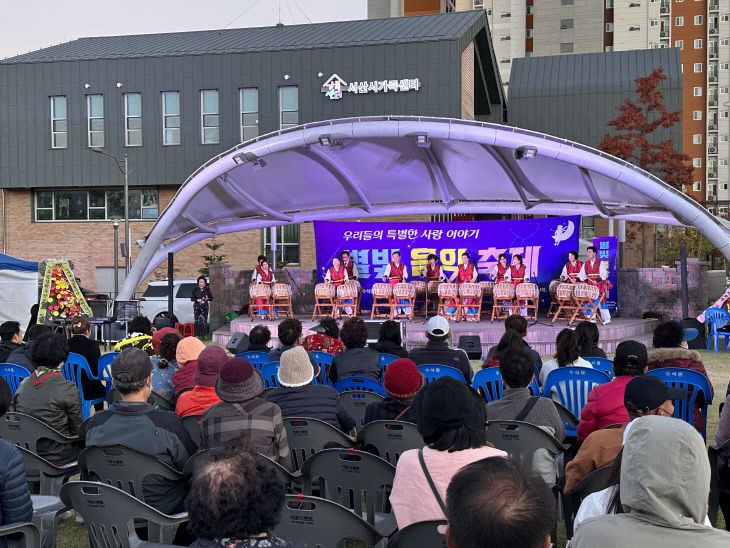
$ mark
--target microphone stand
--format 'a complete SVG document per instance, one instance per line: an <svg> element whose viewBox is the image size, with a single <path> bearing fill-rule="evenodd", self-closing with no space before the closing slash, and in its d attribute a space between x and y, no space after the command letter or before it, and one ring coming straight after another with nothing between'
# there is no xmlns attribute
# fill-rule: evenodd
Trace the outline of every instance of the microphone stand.
<svg viewBox="0 0 730 548"><path fill-rule="evenodd" d="M291 282L293 284L297 291L298 296L302 296L302 293L300 288L296 282L291 274L285 266L283 266L282 269L287 275Z"/></svg>

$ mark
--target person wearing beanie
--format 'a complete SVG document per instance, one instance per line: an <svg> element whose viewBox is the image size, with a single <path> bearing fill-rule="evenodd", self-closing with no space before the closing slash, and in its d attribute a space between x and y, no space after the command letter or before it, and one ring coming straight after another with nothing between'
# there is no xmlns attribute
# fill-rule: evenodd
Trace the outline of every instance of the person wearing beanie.
<svg viewBox="0 0 730 548"><path fill-rule="evenodd" d="M288 470L293 471L291 456L280 408L276 405L259 397L264 389L263 379L258 371L245 358L230 358L223 364L215 384L215 392L222 401L210 407L203 413L201 423L201 449L225 446L229 441L244 437L248 439L253 450L277 462Z"/></svg>
<svg viewBox="0 0 730 548"><path fill-rule="evenodd" d="M448 377L442 377L428 384L417 393L414 402L417 426L426 444L424 448L405 451L398 461L390 499L399 529L416 522L435 519L446 519L442 508L445 503L447 488L453 476L465 465L489 457L508 457L506 452L496 449L487 443L485 407L483 399L473 388L461 381ZM424 472L425 467L434 485L435 493Z"/></svg>
<svg viewBox="0 0 730 548"><path fill-rule="evenodd" d="M339 394L332 386L320 384L316 385L312 384L314 373L311 366L307 352L303 347L295 347L281 354L280 366L277 374L280 386L269 393L265 399L279 406L283 417L304 417L317 419L328 423L344 432L348 432L354 427L354 419L347 411L339 398Z"/></svg>
<svg viewBox="0 0 730 548"><path fill-rule="evenodd" d="M378 420L395 420L416 423L416 416L413 401L417 393L424 385L424 378L413 361L406 358L400 358L390 363L387 367L383 376L384 380L384 388L389 397L381 401L368 404L365 414L364 424Z"/></svg>
<svg viewBox="0 0 730 548"><path fill-rule="evenodd" d="M173 387L176 394L187 388L193 388L195 385L194 377L198 364L198 358L200 354L205 348L205 344L196 337L188 336L179 341L176 348L176 361L179 368L172 376Z"/></svg>
<svg viewBox="0 0 730 548"><path fill-rule="evenodd" d="M191 415L200 415L211 406L221 401L215 392L215 385L221 368L228 359L228 355L224 349L218 346L213 345L205 348L198 357L198 364L193 379L196 385L192 390L182 393L177 400L175 408L176 415L181 418Z"/></svg>
<svg viewBox="0 0 730 548"><path fill-rule="evenodd" d="M155 408L147 401L151 393L151 374L153 366L146 352L135 347L125 349L116 357L111 366L112 383L122 396L122 400L112 403L109 409L95 413L89 420L85 441L87 447L106 447L120 445L150 456L180 471L189 457L196 452L196 448L189 435L173 412ZM182 511L185 493L185 482L165 479L158 476L150 476L143 481L143 500L161 512L170 514Z"/></svg>
<svg viewBox="0 0 730 548"><path fill-rule="evenodd" d="M71 327L73 336L68 340L69 351L84 357L89 365L89 369L93 376L100 377L100 372L98 368L98 362L101 355L99 342L90 338L91 332L91 325L86 319L80 316L77 316L72 319ZM81 374L81 387L86 400L105 398L107 394L105 384L101 381L90 378L84 373ZM103 403L98 403L93 405L96 411L103 410Z"/></svg>

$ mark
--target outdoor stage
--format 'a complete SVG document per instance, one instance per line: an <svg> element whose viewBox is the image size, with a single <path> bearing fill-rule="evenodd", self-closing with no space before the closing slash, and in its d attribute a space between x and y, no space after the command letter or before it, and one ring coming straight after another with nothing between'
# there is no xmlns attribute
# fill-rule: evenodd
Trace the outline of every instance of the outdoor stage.
<svg viewBox="0 0 730 548"><path fill-rule="evenodd" d="M599 346L607 353L613 353L618 343L627 339L634 339L648 346L652 344L652 332L657 323L655 319L614 318L608 326L598 325L600 336ZM459 337L465 335L479 335L484 356L490 347L497 344L504 331L503 320L492 323L487 320L479 322L450 322L454 344L458 342ZM526 340L542 357L553 354L555 350L555 340L559 331L567 326L567 321L557 321L553 325L544 315L534 324L530 323ZM213 343L225 346L233 332L241 332L248 333L256 324L268 325L272 335L272 347L278 345L277 329L281 320L273 321L256 319L252 321L245 315L233 320L230 325L215 331L213 335ZM403 320L406 325L406 345L409 350L426 343L426 318L417 317L413 320ZM319 320L312 320L310 315L296 315L303 325L303 335L313 334L309 329L317 324ZM362 319L369 319L369 315L362 315Z"/></svg>

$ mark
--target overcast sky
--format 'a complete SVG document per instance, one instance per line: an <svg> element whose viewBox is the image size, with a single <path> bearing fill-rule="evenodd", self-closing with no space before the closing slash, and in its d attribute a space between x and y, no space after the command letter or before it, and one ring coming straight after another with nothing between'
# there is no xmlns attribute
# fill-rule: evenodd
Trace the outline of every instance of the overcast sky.
<svg viewBox="0 0 730 548"><path fill-rule="evenodd" d="M0 59L83 37L167 32L275 25L280 20L284 25L351 19L366 19L366 0L113 0L73 0L66 2L55 0L0 0L2 11L0 18Z"/></svg>

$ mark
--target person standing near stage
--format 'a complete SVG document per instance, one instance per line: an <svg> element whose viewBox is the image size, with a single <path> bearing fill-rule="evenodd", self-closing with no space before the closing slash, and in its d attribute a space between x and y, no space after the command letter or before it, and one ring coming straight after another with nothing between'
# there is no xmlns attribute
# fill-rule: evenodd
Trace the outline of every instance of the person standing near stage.
<svg viewBox="0 0 730 548"><path fill-rule="evenodd" d="M502 253L498 257L498 263L494 267L491 274L493 279L496 283L510 281L510 268L507 261L506 255Z"/></svg>
<svg viewBox="0 0 730 548"><path fill-rule="evenodd" d="M207 322L208 318L209 302L213 300L213 297L206 279L203 275L197 278L197 286L193 291L191 297L191 301L193 301L194 315L194 329L196 337L204 337L207 330Z"/></svg>
<svg viewBox="0 0 730 548"><path fill-rule="evenodd" d="M438 259L435 254L429 254L427 258L428 264L420 269L420 275L426 278L426 282L438 282L445 281L446 279L439 264L437 264Z"/></svg>
<svg viewBox="0 0 730 548"><path fill-rule="evenodd" d="M266 261L266 256L264 255L259 255L257 259L257 266L253 269L251 281L253 283L257 283L256 278L257 280L257 271L258 269L261 265L262 261Z"/></svg>
<svg viewBox="0 0 730 548"><path fill-rule="evenodd" d="M392 261L388 263L382 276L383 281L388 283L392 286L398 283L403 283L407 281L408 274L405 264L401 263L401 256L399 251L394 251L392 254Z"/></svg>
<svg viewBox="0 0 730 548"><path fill-rule="evenodd" d="M350 258L350 252L346 250L341 252L341 260L342 264L346 271L347 275L347 279L352 280L358 280L359 276L357 265Z"/></svg>
<svg viewBox="0 0 730 548"><path fill-rule="evenodd" d="M583 264L582 262L578 260L578 251L570 251L568 254L568 262L564 266L560 275L560 279L567 283L575 283L582 268Z"/></svg>
<svg viewBox="0 0 730 548"><path fill-rule="evenodd" d="M606 294L611 287L608 280L607 263L596 257L597 249L594 245L587 248L587 260L583 264L577 278L588 283L588 284L597 286L601 294L599 298L601 316L604 324L610 323L611 317L605 301Z"/></svg>
<svg viewBox="0 0 730 548"><path fill-rule="evenodd" d="M324 279L326 283L330 283L337 287L348 281L348 274L344 266L338 257L333 257L332 262L332 267L327 269Z"/></svg>

